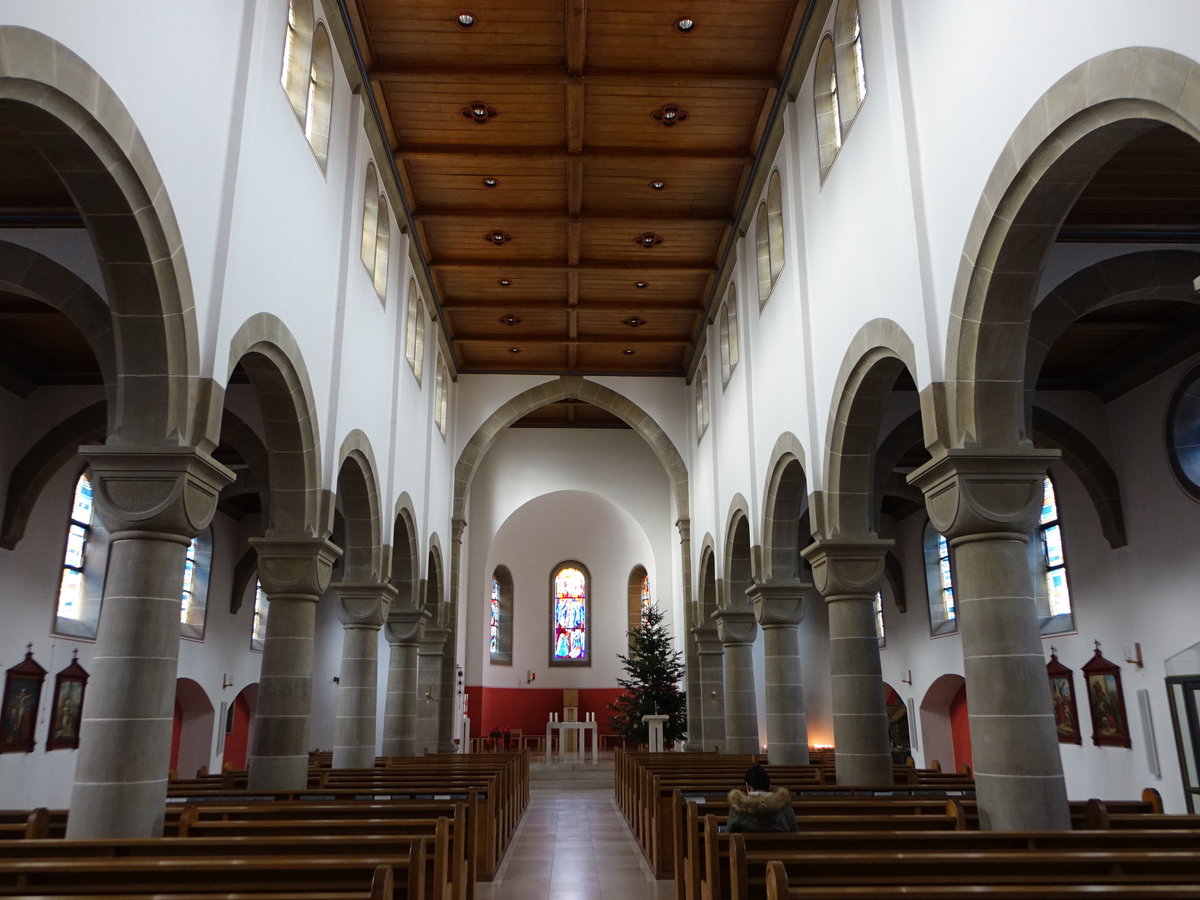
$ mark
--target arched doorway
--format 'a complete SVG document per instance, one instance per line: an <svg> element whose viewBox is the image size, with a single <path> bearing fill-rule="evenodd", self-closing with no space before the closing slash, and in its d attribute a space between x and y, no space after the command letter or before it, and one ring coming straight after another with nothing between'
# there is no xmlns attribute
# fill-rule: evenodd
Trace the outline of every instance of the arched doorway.
<svg viewBox="0 0 1200 900"><path fill-rule="evenodd" d="M241 690L227 710L224 724L224 742L222 754L222 770L244 770L246 766L250 727L257 702L258 684L248 685Z"/></svg>
<svg viewBox="0 0 1200 900"><path fill-rule="evenodd" d="M190 678L179 678L176 683L176 690L170 764L170 770L184 777L193 777L202 770L207 770L211 752L214 720L212 703L200 685Z"/></svg>
<svg viewBox="0 0 1200 900"><path fill-rule="evenodd" d="M921 735L927 766L933 766L935 760L943 770L958 771L965 766L973 766L971 740L969 728L966 683L963 677L957 674L943 674L931 684L921 702Z"/></svg>

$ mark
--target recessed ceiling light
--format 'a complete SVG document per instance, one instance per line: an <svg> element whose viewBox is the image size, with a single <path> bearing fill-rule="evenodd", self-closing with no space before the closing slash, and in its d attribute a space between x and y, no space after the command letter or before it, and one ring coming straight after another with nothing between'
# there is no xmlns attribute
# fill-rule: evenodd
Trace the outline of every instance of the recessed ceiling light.
<svg viewBox="0 0 1200 900"><path fill-rule="evenodd" d="M498 285L506 287L510 286L512 282L507 279L502 279L498 281Z"/></svg>
<svg viewBox="0 0 1200 900"><path fill-rule="evenodd" d="M622 352L626 355L630 355L628 356L634 355L635 351L632 349L626 349Z"/></svg>
<svg viewBox="0 0 1200 900"><path fill-rule="evenodd" d="M472 120L479 124L487 124L488 121L498 115L498 111L481 101L474 101L460 111L463 116Z"/></svg>
<svg viewBox="0 0 1200 900"><path fill-rule="evenodd" d="M634 243L646 248L650 248L663 242L663 238L652 232L647 232L633 238Z"/></svg>
<svg viewBox="0 0 1200 900"><path fill-rule="evenodd" d="M653 190L658 191L664 190L666 186L664 181L660 180L654 180L649 183L649 187Z"/></svg>
<svg viewBox="0 0 1200 900"><path fill-rule="evenodd" d="M623 320L622 323L632 328L636 328L646 323L646 320L635 315Z"/></svg>
<svg viewBox="0 0 1200 900"><path fill-rule="evenodd" d="M650 283L643 281L639 281L634 284L635 288L642 289L648 287Z"/></svg>
<svg viewBox="0 0 1200 900"><path fill-rule="evenodd" d="M481 182L484 187L489 188L493 188L499 186L500 183L499 180L493 177L484 177Z"/></svg>
<svg viewBox="0 0 1200 900"><path fill-rule="evenodd" d="M670 127L683 121L688 118L688 113L684 110L674 104L668 104L650 114L651 118L659 122L666 127Z"/></svg>
<svg viewBox="0 0 1200 900"><path fill-rule="evenodd" d="M521 318L513 314L506 314L500 318L500 322L508 326L514 326L518 324L522 321Z"/></svg>
<svg viewBox="0 0 1200 900"><path fill-rule="evenodd" d="M489 242L498 246L512 240L512 235L499 230L485 234L484 239Z"/></svg>
<svg viewBox="0 0 1200 900"><path fill-rule="evenodd" d="M521 352L520 348L515 347L511 347L509 352L514 354L519 353Z"/></svg>
<svg viewBox="0 0 1200 900"><path fill-rule="evenodd" d="M694 19L685 16L680 18L674 23L677 30L683 33L688 33L694 30L696 23Z"/></svg>
<svg viewBox="0 0 1200 900"><path fill-rule="evenodd" d="M477 19L473 14L466 12L457 15L457 23L464 28L469 28L477 24ZM678 28L680 23L676 23ZM681 28L680 30L686 30Z"/></svg>

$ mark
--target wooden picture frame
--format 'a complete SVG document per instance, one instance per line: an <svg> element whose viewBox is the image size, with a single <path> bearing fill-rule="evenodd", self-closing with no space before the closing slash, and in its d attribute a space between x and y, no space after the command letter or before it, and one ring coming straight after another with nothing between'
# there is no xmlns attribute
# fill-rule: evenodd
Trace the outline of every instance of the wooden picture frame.
<svg viewBox="0 0 1200 900"><path fill-rule="evenodd" d="M1082 744L1082 738L1073 683L1073 671L1061 663L1057 658L1055 648L1051 647L1051 657L1047 665L1047 673L1049 681L1058 739L1060 743Z"/></svg>
<svg viewBox="0 0 1200 900"><path fill-rule="evenodd" d="M31 753L35 745L34 735L37 721L41 692L46 670L33 660L32 645L28 647L24 661L7 669L3 699L0 703L0 753L18 752Z"/></svg>
<svg viewBox="0 0 1200 900"><path fill-rule="evenodd" d="M49 727L47 735L46 750L63 749L78 749L85 687L89 676L74 657L69 665L56 675Z"/></svg>
<svg viewBox="0 0 1200 900"><path fill-rule="evenodd" d="M1081 669L1084 675L1093 728L1093 745L1131 748L1131 739L1119 667L1103 657L1097 640L1094 656Z"/></svg>

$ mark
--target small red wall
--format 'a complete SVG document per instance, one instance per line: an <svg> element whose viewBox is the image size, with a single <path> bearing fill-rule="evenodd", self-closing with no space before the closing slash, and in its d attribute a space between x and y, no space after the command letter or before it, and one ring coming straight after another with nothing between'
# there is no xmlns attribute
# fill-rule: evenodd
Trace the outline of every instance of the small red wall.
<svg viewBox="0 0 1200 900"><path fill-rule="evenodd" d="M481 686L467 686L468 715L471 721L471 737L484 736L493 729L519 729L525 734L544 733L551 712L561 715L563 710L563 688L489 688ZM599 734L613 734L609 721L612 712L607 706L623 693L623 689L615 688L579 688L579 719L584 721L587 713L595 713Z"/></svg>
<svg viewBox="0 0 1200 900"><path fill-rule="evenodd" d="M949 711L952 741L955 755L955 770L960 770L963 765L973 766L971 739L968 718L968 705L965 684L963 684L950 702Z"/></svg>
<svg viewBox="0 0 1200 900"><path fill-rule="evenodd" d="M250 712L249 705L243 694L239 694L234 703L233 713L232 730L226 734L223 755L223 767L237 770L246 769L247 742L250 722ZM222 722L218 727L224 728L226 723Z"/></svg>

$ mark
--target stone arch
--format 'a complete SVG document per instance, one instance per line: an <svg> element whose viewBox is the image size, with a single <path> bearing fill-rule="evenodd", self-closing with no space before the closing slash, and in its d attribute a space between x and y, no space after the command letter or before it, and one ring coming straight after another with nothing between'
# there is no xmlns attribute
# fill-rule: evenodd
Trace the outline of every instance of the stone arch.
<svg viewBox="0 0 1200 900"><path fill-rule="evenodd" d="M199 403L199 348L190 275L180 230L161 176L144 139L119 97L86 61L48 35L20 26L0 26L0 122L34 144L68 189L88 229L105 283L117 367L113 407L109 412L108 445L188 445L203 438Z"/></svg>
<svg viewBox="0 0 1200 900"><path fill-rule="evenodd" d="M725 598L718 601L723 609L750 610L750 602L744 591L756 579L752 557L748 504L741 493L734 495L727 518L726 535L724 551L724 573Z"/></svg>
<svg viewBox="0 0 1200 900"><path fill-rule="evenodd" d="M697 594L699 610L697 625L701 627L711 627L712 614L718 609L718 598L715 562L716 558L715 543L711 534L706 534L702 543L699 556L699 581Z"/></svg>
<svg viewBox="0 0 1200 900"><path fill-rule="evenodd" d="M772 464L764 496L764 514L762 535L763 557L762 571L771 581L789 581L798 578L804 564L799 550L811 543L811 535L800 534L800 522L807 503L807 479L803 446L793 433L786 432L778 438L770 456Z"/></svg>
<svg viewBox="0 0 1200 900"><path fill-rule="evenodd" d="M825 535L862 536L877 533L879 508L875 492L875 457L878 446L880 425L886 401L898 375L905 369L911 374L917 371L913 344L900 326L892 320L880 318L866 323L852 339L835 382L826 440L827 464L827 492L824 510L814 510L814 529Z"/></svg>
<svg viewBox="0 0 1200 900"><path fill-rule="evenodd" d="M382 576L382 557L379 495L374 454L367 435L359 429L353 429L344 439L338 455L337 493L344 523L345 539L343 546L343 580L357 582L377 582Z"/></svg>
<svg viewBox="0 0 1200 900"><path fill-rule="evenodd" d="M180 677L176 679L175 702L175 736L172 768L190 778L208 766L214 725L214 708L211 700L202 686L191 678Z"/></svg>
<svg viewBox="0 0 1200 900"><path fill-rule="evenodd" d="M108 430L112 430L115 423L110 419L117 409L117 389L118 363L114 338L112 313L102 297L76 273L38 252L20 245L0 240L0 289L35 299L62 313L78 330L88 345L99 366L103 379L109 419Z"/></svg>
<svg viewBox="0 0 1200 900"><path fill-rule="evenodd" d="M30 447L11 471L0 530L0 548L13 550L22 538L29 518L45 486L59 469L70 461L77 458L80 445L101 441L107 429L106 402L96 402L70 415L48 431Z"/></svg>
<svg viewBox="0 0 1200 900"><path fill-rule="evenodd" d="M1041 299L1031 313L1024 365L1025 424L1029 426L1035 400L1037 381L1047 356L1054 344L1075 320L1097 309L1143 299L1168 300L1200 305L1200 297L1193 286L1193 280L1200 269L1200 253L1188 250L1155 250L1129 253L1102 260L1077 272L1063 281Z"/></svg>
<svg viewBox="0 0 1200 900"><path fill-rule="evenodd" d="M420 566L418 540L412 501L407 492L402 492L395 505L395 513L393 521L391 566L389 581L398 592L391 606L395 610L416 608L419 604L418 587Z"/></svg>
<svg viewBox="0 0 1200 900"><path fill-rule="evenodd" d="M937 437L949 447L1028 448L1023 398L1027 335L1043 258L1076 198L1102 164L1131 139L1152 128L1166 123L1200 141L1200 125L1193 111L1200 107L1200 80L1195 62L1171 51L1143 46L1113 50L1080 64L1048 89L1020 122L989 175L968 231L952 298L946 352L948 432Z"/></svg>
<svg viewBox="0 0 1200 900"><path fill-rule="evenodd" d="M226 408L222 412L219 451L223 446L235 453L244 466L229 466L236 474L236 481L222 489L218 504L227 505L241 495L254 494L258 499L262 521L268 521L270 505L269 476L270 472L267 451L258 434L236 414Z"/></svg>
<svg viewBox="0 0 1200 900"><path fill-rule="evenodd" d="M424 605L431 613L431 624L443 627L448 627L445 589L446 585L440 537L436 533L430 536L427 554L424 600Z"/></svg>
<svg viewBox="0 0 1200 900"><path fill-rule="evenodd" d="M897 463L914 447L924 447L924 428L920 412L909 416L896 425L889 434L880 441L875 458L874 475L874 488L878 497L891 496L908 501L915 509L924 509L924 497L920 490L908 483L904 476L896 471Z"/></svg>
<svg viewBox="0 0 1200 900"><path fill-rule="evenodd" d="M318 427L310 382L298 345L282 321L270 314L260 313L247 320L231 340L227 380L239 363L250 379L261 404L265 444L268 458L270 503L269 518L264 518L264 533L269 537L290 536L321 537L327 533L332 510L322 510Z"/></svg>
<svg viewBox="0 0 1200 900"><path fill-rule="evenodd" d="M667 434L653 418L629 399L606 387L578 376L564 376L541 384L513 397L497 409L477 430L464 447L456 465L453 518L465 520L466 496L475 472L491 445L502 430L528 413L548 404L565 399L580 399L606 410L621 419L646 441L666 470L676 504L676 516L682 520L689 519L688 477L685 463Z"/></svg>
<svg viewBox="0 0 1200 900"><path fill-rule="evenodd" d="M921 743L927 766L937 759L943 770L953 771L957 768L956 759L965 749L961 732L965 730L965 716L956 708L956 700L966 688L966 683L962 675L955 673L947 673L939 676L932 682L920 702ZM964 743L969 746L969 736Z"/></svg>

